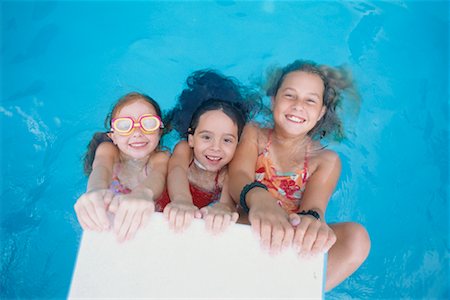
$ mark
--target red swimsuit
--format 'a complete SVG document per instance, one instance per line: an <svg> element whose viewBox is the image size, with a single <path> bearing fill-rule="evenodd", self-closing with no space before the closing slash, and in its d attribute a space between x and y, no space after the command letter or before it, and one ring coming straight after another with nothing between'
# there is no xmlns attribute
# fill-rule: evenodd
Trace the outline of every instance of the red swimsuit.
<svg viewBox="0 0 450 300"><path fill-rule="evenodd" d="M215 178L215 184L214 191L206 191L190 183L189 184L190 192L192 196L193 203L196 207L201 208L206 206L217 200L219 200L221 192L221 189L218 183L219 173L221 171L218 171ZM166 205L170 202L170 198L166 189L159 199L155 203L155 210L161 212L163 211Z"/></svg>

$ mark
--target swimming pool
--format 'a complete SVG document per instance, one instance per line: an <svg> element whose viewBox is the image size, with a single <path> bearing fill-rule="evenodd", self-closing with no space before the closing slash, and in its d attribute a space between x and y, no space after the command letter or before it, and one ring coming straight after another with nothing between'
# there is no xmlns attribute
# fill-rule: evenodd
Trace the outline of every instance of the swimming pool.
<svg viewBox="0 0 450 300"><path fill-rule="evenodd" d="M366 225L373 241L370 257L355 274L326 296L331 299L360 298L449 298L448 206L449 194L448 108L449 104L449 4L443 1L345 2L208 1L88 2L1 2L1 211L1 298L64 298L67 294L81 231L73 211L73 203L85 188L86 180L82 174L81 157L93 131L101 130L104 117L113 101L126 92L136 90L150 94L168 109L173 105L187 75L198 68L215 68L246 83L257 81L268 65L276 63L285 64L297 58L305 58L332 65L347 63L352 69L363 99L359 116L346 119L348 139L339 145L330 145L342 156L343 170L340 182L327 211L328 221L353 220Z"/></svg>

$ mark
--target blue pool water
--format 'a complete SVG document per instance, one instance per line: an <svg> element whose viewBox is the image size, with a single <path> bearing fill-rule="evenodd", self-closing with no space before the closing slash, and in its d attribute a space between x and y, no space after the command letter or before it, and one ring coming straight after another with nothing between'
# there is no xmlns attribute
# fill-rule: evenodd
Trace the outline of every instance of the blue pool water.
<svg viewBox="0 0 450 300"><path fill-rule="evenodd" d="M356 273L327 295L328 299L370 298L449 299L449 129L449 3L444 1L340 2L214 1L114 2L30 2L0 2L1 34L1 98L0 109L1 131L1 257L0 298L63 298L67 295L81 232L73 211L73 204L85 188L86 180L82 173L81 158L92 133L101 129L104 117L113 101L126 92L135 90L151 94L166 110L173 105L187 75L199 68L215 68L246 83L257 82L268 65L288 63L300 57L332 65L347 64L353 71L363 99L359 116L348 115L345 120L348 139L339 145L330 145L342 156L343 168L341 179L327 211L328 221L354 220L366 226L372 238L372 249L368 259Z"/></svg>

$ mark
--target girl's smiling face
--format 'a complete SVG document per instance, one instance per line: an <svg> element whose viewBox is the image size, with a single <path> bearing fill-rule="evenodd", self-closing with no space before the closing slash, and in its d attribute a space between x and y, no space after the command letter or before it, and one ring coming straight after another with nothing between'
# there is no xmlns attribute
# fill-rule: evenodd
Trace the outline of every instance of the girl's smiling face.
<svg viewBox="0 0 450 300"><path fill-rule="evenodd" d="M140 159L149 156L157 147L160 139L161 129L158 128L154 133L146 134L143 133L140 127L136 127L130 135L121 135L115 132L109 133L109 136L117 146L122 153L134 159ZM131 117L136 123L140 117L145 114L157 115L155 108L149 103L144 100L139 99L125 105L112 117L116 118L125 117Z"/></svg>
<svg viewBox="0 0 450 300"><path fill-rule="evenodd" d="M188 139L188 143L193 149L194 153L194 157L207 171L216 172L229 163L233 157L238 143L238 127L225 113L220 110L212 110L204 113L200 116L198 124L195 130L194 134L189 134Z"/></svg>
<svg viewBox="0 0 450 300"><path fill-rule="evenodd" d="M307 134L325 114L326 108L323 104L324 84L322 80L318 75L302 71L295 71L286 75L274 98L272 98L273 111L273 115L275 126L282 129L289 135L296 135Z"/></svg>

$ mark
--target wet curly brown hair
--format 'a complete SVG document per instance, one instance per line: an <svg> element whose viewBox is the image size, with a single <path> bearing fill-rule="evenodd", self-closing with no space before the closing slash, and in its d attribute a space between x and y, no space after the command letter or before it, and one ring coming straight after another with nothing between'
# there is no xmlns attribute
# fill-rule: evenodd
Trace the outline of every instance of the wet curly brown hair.
<svg viewBox="0 0 450 300"><path fill-rule="evenodd" d="M305 72L318 75L322 80L324 84L323 104L327 108L325 114L315 126L308 134L311 138L320 139L330 135L336 140L341 141L345 136L343 126L336 110L341 104L342 100L342 94L346 93L353 99L358 109L360 104L360 98L352 78L349 70L343 66L334 68L326 65L320 65L314 62L305 60L297 60L292 63L282 68L276 67L269 69L266 83L264 87L266 91L267 96L275 97L285 78L289 73L299 71Z"/></svg>

